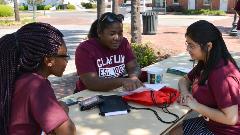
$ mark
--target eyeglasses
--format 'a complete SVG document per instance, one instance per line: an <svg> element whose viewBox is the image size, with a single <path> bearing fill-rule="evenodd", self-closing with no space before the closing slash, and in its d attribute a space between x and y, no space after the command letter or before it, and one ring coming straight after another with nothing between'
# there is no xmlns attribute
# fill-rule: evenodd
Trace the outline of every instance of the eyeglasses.
<svg viewBox="0 0 240 135"><path fill-rule="evenodd" d="M51 56L53 57L66 58L66 60L70 60L70 55L68 54L56 54Z"/></svg>
<svg viewBox="0 0 240 135"><path fill-rule="evenodd" d="M102 22L106 20L111 23L114 22L118 21L121 22L124 20L124 16L121 14L116 15L111 13L112 14L108 14L106 15L102 18L100 18L100 22L101 20Z"/></svg>
<svg viewBox="0 0 240 135"><path fill-rule="evenodd" d="M198 47L200 47L200 45L196 45L190 44L186 42L185 43L185 44L187 48L187 50L193 50Z"/></svg>

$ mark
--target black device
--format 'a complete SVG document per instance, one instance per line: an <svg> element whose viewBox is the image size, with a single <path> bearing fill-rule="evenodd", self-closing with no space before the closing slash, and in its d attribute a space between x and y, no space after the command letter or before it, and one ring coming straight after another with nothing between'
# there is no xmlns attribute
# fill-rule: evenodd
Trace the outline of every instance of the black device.
<svg viewBox="0 0 240 135"><path fill-rule="evenodd" d="M83 100L79 102L80 108L81 111L88 110L93 108L97 106L103 102L103 99L101 98L97 95L95 96L93 96Z"/></svg>
<svg viewBox="0 0 240 135"><path fill-rule="evenodd" d="M100 96L104 101L99 106L100 113L99 114L103 116L109 116L113 115L126 114L130 112L130 109L127 102L123 100L121 96L115 95L111 95L107 96Z"/></svg>

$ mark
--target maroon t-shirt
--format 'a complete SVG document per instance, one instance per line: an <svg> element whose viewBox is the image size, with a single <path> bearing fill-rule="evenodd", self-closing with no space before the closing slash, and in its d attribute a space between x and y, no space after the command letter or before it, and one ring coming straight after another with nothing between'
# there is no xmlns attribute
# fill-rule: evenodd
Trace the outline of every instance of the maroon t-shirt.
<svg viewBox="0 0 240 135"><path fill-rule="evenodd" d="M26 73L19 77L19 78L16 82L15 86L16 86L13 96L12 100L11 113L9 129L9 135L40 135L42 131L48 133L60 125L64 122L69 119L69 118L65 112L59 104L55 96L52 88L49 81L41 76L35 73Z"/></svg>
<svg viewBox="0 0 240 135"><path fill-rule="evenodd" d="M202 66L198 65L189 73L188 74L188 78L193 82L192 89L192 93L194 98L200 103L212 108L218 109L222 109L234 105L238 105L238 112L240 112L240 74L237 68L229 61L227 65L224 64L224 60L221 60L215 67L213 71L210 72L208 79L204 85L198 85L199 80L201 75L201 67ZM235 125L234 126L223 124L210 120L207 124L208 128L216 135L235 135L240 134L240 121ZM238 117L240 118L240 113L238 113Z"/></svg>
<svg viewBox="0 0 240 135"><path fill-rule="evenodd" d="M101 78L115 78L120 77L126 74L126 64L134 59L135 59L135 57L133 53L130 45L126 38L122 38L121 44L118 49L114 50L111 50L107 48L100 45L97 39L93 38L88 40L81 43L76 50L75 57L75 62L77 70L77 73L80 74L92 72L96 72L99 76ZM78 91L86 89L85 85L81 82L81 77L78 82L77 80L76 87Z"/></svg>
<svg viewBox="0 0 240 135"><path fill-rule="evenodd" d="M236 12L237 10L239 18L238 21L237 26L237 30L240 30L240 0L238 0L234 9L235 9Z"/></svg>

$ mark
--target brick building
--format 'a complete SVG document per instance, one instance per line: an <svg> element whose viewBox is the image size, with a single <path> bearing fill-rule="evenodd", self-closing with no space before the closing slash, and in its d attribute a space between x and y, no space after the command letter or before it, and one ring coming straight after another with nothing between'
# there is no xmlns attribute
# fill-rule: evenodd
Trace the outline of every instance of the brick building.
<svg viewBox="0 0 240 135"><path fill-rule="evenodd" d="M168 6L179 6L183 8L184 9L206 9L221 10L229 12L232 12L234 7L237 0L152 0L152 6L155 7L155 8L164 6L166 2L167 7Z"/></svg>

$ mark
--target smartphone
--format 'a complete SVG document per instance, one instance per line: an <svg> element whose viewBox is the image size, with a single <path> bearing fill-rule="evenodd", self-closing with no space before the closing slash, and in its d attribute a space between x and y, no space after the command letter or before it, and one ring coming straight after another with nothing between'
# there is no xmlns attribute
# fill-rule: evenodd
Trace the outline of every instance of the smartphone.
<svg viewBox="0 0 240 135"><path fill-rule="evenodd" d="M102 100L104 99L102 99L97 95L90 97L79 102L81 112L82 111L91 109L95 107L104 101Z"/></svg>

